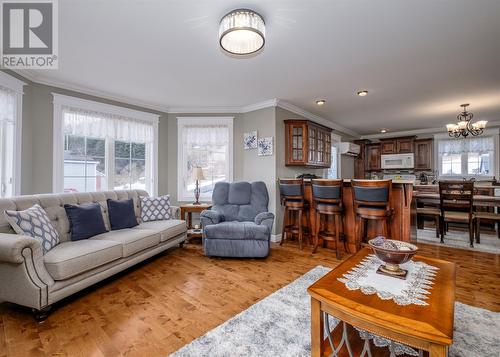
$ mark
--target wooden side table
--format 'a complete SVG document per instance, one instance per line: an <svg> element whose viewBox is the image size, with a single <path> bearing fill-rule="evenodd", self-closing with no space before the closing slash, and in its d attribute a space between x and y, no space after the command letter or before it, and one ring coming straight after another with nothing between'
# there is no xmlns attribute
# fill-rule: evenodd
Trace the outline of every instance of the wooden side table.
<svg viewBox="0 0 500 357"><path fill-rule="evenodd" d="M192 225L192 213L201 213L202 211L210 209L212 205L210 204L203 203L198 205L192 204L184 204L180 206L180 220L186 220L187 228L188 229L187 234L187 243L192 238L201 238L202 236L201 231L195 231ZM187 219L185 218L187 213Z"/></svg>
<svg viewBox="0 0 500 357"><path fill-rule="evenodd" d="M364 355L366 344L352 327L357 327L378 335L410 346L428 352L430 357L445 357L453 339L455 291L455 264L441 260L423 257L416 255L413 260L424 262L439 268L426 306L413 305L401 306L390 300L381 300L376 294L366 295L358 290L349 290L338 279L358 264L368 255L372 253L369 248L364 248L356 254L345 260L332 271L320 279L308 288L308 292L311 296L311 356L318 357L332 354L332 345L341 350L341 355L359 356ZM333 331L330 330L328 316L336 317L341 321ZM331 331L330 337L325 331Z"/></svg>

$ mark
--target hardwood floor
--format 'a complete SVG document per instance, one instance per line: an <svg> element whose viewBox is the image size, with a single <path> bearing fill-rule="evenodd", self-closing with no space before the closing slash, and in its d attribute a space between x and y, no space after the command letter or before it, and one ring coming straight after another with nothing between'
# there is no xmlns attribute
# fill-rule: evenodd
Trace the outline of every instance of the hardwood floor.
<svg viewBox="0 0 500 357"><path fill-rule="evenodd" d="M291 242L282 247L274 246L269 257L263 260L216 259L204 257L200 244L190 244L181 249L172 250L74 296L57 305L45 324L35 323L28 309L10 304L0 304L0 357L7 356L165 356L228 319L318 265L335 267L338 263L332 250L321 249L313 256L308 246L301 252ZM457 300L472 305L500 312L500 256L421 244L421 254L456 262L458 266L457 279Z"/></svg>

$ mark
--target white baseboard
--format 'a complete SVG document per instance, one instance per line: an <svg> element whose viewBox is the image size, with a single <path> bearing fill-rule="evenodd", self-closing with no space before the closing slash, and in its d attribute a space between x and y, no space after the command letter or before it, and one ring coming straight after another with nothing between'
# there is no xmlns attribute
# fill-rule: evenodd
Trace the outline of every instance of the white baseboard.
<svg viewBox="0 0 500 357"><path fill-rule="evenodd" d="M271 237L271 242L273 242L277 243L281 241L281 234L272 234Z"/></svg>

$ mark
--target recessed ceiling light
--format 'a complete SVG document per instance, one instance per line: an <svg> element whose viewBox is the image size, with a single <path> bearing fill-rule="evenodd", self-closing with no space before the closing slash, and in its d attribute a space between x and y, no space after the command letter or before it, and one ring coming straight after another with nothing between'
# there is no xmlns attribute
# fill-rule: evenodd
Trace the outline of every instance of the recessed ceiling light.
<svg viewBox="0 0 500 357"><path fill-rule="evenodd" d="M327 101L322 99L320 100L316 100L316 104L319 106L321 106L325 104L326 102Z"/></svg>
<svg viewBox="0 0 500 357"><path fill-rule="evenodd" d="M368 95L368 91L366 90L361 90L363 91L359 91L358 90L357 95L363 97Z"/></svg>
<svg viewBox="0 0 500 357"><path fill-rule="evenodd" d="M387 131L387 129L381 129L380 132L382 133L386 133Z"/></svg>

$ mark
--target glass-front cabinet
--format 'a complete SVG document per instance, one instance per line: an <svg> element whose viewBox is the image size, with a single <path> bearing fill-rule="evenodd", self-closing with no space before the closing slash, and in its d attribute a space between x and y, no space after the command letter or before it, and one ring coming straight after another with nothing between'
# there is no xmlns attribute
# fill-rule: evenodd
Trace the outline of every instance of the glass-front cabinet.
<svg viewBox="0 0 500 357"><path fill-rule="evenodd" d="M322 168L329 168L331 164L331 129L308 120L285 120L285 124L286 166L300 166Z"/></svg>

